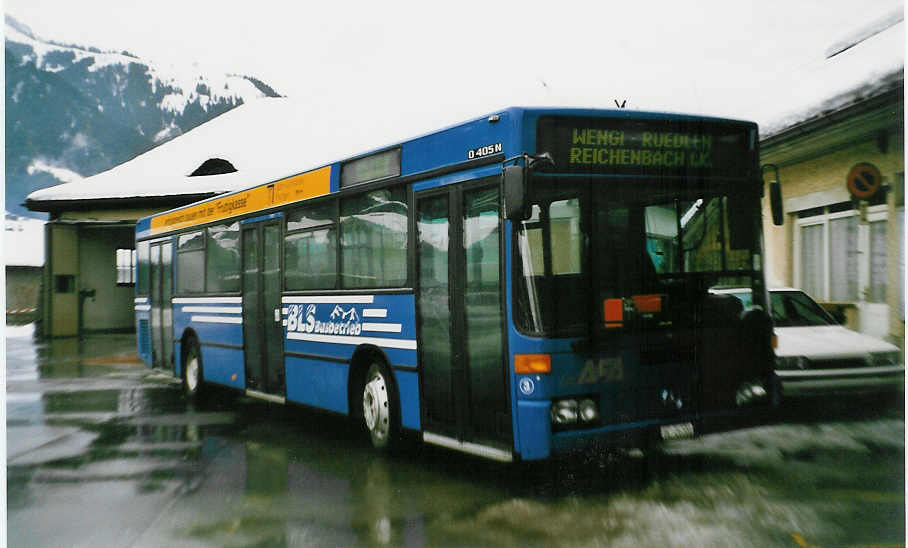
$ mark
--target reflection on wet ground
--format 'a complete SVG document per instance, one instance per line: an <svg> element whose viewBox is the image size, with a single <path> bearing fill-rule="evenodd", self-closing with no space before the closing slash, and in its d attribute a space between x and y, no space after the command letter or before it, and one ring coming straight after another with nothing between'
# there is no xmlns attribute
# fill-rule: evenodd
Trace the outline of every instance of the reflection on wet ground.
<svg viewBox="0 0 908 548"><path fill-rule="evenodd" d="M637 451L575 455L539 465L501 465L431 447L415 446L390 457L375 454L360 431L341 417L294 407L278 407L220 392L202 407L183 399L177 383L136 363L131 336L107 336L37 344L28 337L7 337L8 535L10 545L223 546L834 546L902 543L904 539L904 412L900 400L812 401L786 406L771 425L671 444L646 454Z"/></svg>

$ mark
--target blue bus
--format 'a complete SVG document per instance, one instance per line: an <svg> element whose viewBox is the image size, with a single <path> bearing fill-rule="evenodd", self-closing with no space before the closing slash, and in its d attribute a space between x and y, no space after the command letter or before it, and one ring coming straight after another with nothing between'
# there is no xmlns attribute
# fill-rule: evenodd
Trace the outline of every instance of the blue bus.
<svg viewBox="0 0 908 548"><path fill-rule="evenodd" d="M387 449L409 432L429 443L501 461L535 460L590 447L633 446L739 427L772 405L778 393L763 267L761 209L763 190L756 124L728 119L617 110L511 108L285 178L141 219L137 226L137 343L140 359L181 379L191 397L216 384L252 397L332 411L361 421L376 448ZM709 290L727 286L751 288L754 300L746 309L732 296Z"/></svg>

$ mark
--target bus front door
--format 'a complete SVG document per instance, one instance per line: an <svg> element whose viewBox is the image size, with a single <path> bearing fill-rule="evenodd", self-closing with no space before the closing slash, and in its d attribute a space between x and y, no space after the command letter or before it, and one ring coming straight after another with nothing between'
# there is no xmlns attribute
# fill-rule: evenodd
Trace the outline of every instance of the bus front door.
<svg viewBox="0 0 908 548"><path fill-rule="evenodd" d="M466 189L459 185L417 194L418 280L419 343L424 439L429 442L496 457L510 458L512 442L508 381L504 351L503 305L501 283L501 227L499 219L499 194L497 185Z"/></svg>
<svg viewBox="0 0 908 548"><path fill-rule="evenodd" d="M283 335L281 322L280 229L279 220L244 225L242 232L243 286L243 322L246 388L249 394L271 400L285 401L285 373L283 363Z"/></svg>

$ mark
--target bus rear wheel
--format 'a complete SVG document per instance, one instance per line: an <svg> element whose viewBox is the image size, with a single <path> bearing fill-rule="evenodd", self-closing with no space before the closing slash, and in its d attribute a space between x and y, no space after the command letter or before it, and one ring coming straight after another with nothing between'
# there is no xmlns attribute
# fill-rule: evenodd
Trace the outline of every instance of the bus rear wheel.
<svg viewBox="0 0 908 548"><path fill-rule="evenodd" d="M203 385L202 362L198 345L193 338L188 343L183 362L183 389L185 394L192 399L197 400L201 398Z"/></svg>
<svg viewBox="0 0 908 548"><path fill-rule="evenodd" d="M374 447L381 450L386 450L390 448L396 433L395 398L387 370L378 363L372 363L366 375L363 390L362 400L364 424L366 429L369 433Z"/></svg>

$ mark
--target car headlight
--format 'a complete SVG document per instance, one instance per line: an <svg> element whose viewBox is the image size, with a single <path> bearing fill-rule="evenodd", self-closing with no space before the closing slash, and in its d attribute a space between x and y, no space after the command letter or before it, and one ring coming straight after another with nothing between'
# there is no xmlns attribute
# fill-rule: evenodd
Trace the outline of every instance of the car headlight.
<svg viewBox="0 0 908 548"><path fill-rule="evenodd" d="M871 366L884 366L899 365L904 362L902 353L898 351L889 351L885 352L879 352L871 353Z"/></svg>
<svg viewBox="0 0 908 548"><path fill-rule="evenodd" d="M798 370L796 369L804 370L809 368L809 360L804 356L781 356L776 358L776 369L783 370Z"/></svg>

